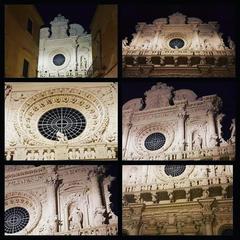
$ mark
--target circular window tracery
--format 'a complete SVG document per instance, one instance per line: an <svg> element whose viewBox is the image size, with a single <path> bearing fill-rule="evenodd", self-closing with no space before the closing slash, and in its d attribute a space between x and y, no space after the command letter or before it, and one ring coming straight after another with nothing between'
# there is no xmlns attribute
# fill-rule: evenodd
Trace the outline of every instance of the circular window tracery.
<svg viewBox="0 0 240 240"><path fill-rule="evenodd" d="M179 49L183 47L184 45L184 41L182 39L178 38L176 38L172 39L169 43L169 46L174 49Z"/></svg>
<svg viewBox="0 0 240 240"><path fill-rule="evenodd" d="M60 66L64 64L65 60L65 56L62 54L58 54L53 57L53 62L56 66Z"/></svg>
<svg viewBox="0 0 240 240"><path fill-rule="evenodd" d="M19 207L13 207L15 208L11 208L5 211L5 233L12 234L20 231L25 228L29 221L29 213L25 208Z"/></svg>
<svg viewBox="0 0 240 240"><path fill-rule="evenodd" d="M164 170L166 174L166 175L174 177L179 176L185 171L186 167L185 165L166 165L164 169Z"/></svg>
<svg viewBox="0 0 240 240"><path fill-rule="evenodd" d="M83 132L86 126L86 120L82 113L81 113L75 109L62 107L63 108L58 108L52 109L42 115L38 122L38 128L41 134L48 139L57 141L58 139L63 137L66 139L70 140L77 137L78 136Z"/></svg>
<svg viewBox="0 0 240 240"><path fill-rule="evenodd" d="M158 150L163 147L166 141L166 140L165 136L161 133L153 133L149 135L145 140L144 144L146 148L147 149L151 151L152 151Z"/></svg>

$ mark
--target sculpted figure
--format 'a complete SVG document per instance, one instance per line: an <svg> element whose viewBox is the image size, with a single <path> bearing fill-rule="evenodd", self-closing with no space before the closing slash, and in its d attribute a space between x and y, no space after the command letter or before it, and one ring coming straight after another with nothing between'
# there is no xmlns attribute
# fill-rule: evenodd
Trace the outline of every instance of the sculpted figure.
<svg viewBox="0 0 240 240"><path fill-rule="evenodd" d="M230 127L231 135L230 139L232 143L233 142L234 143L235 142L236 130L235 119L232 119L232 122Z"/></svg>
<svg viewBox="0 0 240 240"><path fill-rule="evenodd" d="M6 98L10 93L12 89L12 86L7 84L5 86L5 100Z"/></svg>
<svg viewBox="0 0 240 240"><path fill-rule="evenodd" d="M230 49L235 50L235 44L232 40L231 37L228 37L228 41L229 47Z"/></svg>
<svg viewBox="0 0 240 240"><path fill-rule="evenodd" d="M72 211L68 219L70 222L69 221L70 229L70 230L75 229L82 229L83 227L83 214L82 212L78 206L75 206L72 210Z"/></svg>
<svg viewBox="0 0 240 240"><path fill-rule="evenodd" d="M122 49L126 48L128 44L128 38L126 36L122 41Z"/></svg>
<svg viewBox="0 0 240 240"><path fill-rule="evenodd" d="M193 140L193 150L198 150L202 149L202 139L200 135L198 133Z"/></svg>
<svg viewBox="0 0 240 240"><path fill-rule="evenodd" d="M57 139L60 143L63 143L67 141L68 140L67 136L64 135L64 133L62 133L59 131L56 133Z"/></svg>
<svg viewBox="0 0 240 240"><path fill-rule="evenodd" d="M104 214L105 212L105 208L103 207L100 207L96 208L94 215L94 220L95 226L98 226L104 224L105 220Z"/></svg>

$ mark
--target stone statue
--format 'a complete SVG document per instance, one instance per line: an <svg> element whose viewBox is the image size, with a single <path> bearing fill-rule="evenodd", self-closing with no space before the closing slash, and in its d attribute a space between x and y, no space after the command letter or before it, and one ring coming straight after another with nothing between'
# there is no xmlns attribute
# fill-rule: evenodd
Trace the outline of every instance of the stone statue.
<svg viewBox="0 0 240 240"><path fill-rule="evenodd" d="M228 37L228 41L229 47L231 50L235 50L235 44L232 40L231 37Z"/></svg>
<svg viewBox="0 0 240 240"><path fill-rule="evenodd" d="M83 227L83 213L78 206L75 206L72 210L72 211L68 219L70 222L69 221L69 226L70 230L75 229L82 229Z"/></svg>
<svg viewBox="0 0 240 240"><path fill-rule="evenodd" d="M204 189L202 194L202 198L204 198L204 199L209 197L209 190L208 189Z"/></svg>
<svg viewBox="0 0 240 240"><path fill-rule="evenodd" d="M198 150L202 149L202 139L200 135L198 134L194 137L193 142L193 150Z"/></svg>
<svg viewBox="0 0 240 240"><path fill-rule="evenodd" d="M105 219L104 215L106 211L104 207L103 206L101 207L96 208L94 215L94 220L95 226L103 225L105 223Z"/></svg>
<svg viewBox="0 0 240 240"><path fill-rule="evenodd" d="M217 118L217 124L218 136L221 141L222 139L222 121L225 116L225 114L219 114Z"/></svg>
<svg viewBox="0 0 240 240"><path fill-rule="evenodd" d="M57 139L60 143L64 143L67 142L68 139L67 136L64 135L64 133L62 133L59 131L56 133Z"/></svg>
<svg viewBox="0 0 240 240"><path fill-rule="evenodd" d="M125 49L127 47L128 43L128 38L126 36L122 41L122 49Z"/></svg>
<svg viewBox="0 0 240 240"><path fill-rule="evenodd" d="M231 133L230 140L232 143L235 143L236 130L235 119L232 119L232 122L230 128Z"/></svg>
<svg viewBox="0 0 240 240"><path fill-rule="evenodd" d="M10 93L12 90L12 86L8 84L5 84L5 100L6 98Z"/></svg>
<svg viewBox="0 0 240 240"><path fill-rule="evenodd" d="M211 147L215 147L217 144L217 138L218 138L216 134L212 134L209 139L209 141L208 146Z"/></svg>

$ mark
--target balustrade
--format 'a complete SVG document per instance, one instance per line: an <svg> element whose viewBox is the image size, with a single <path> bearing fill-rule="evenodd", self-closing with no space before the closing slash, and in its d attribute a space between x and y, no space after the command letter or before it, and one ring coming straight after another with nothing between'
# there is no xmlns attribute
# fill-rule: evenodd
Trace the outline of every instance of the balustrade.
<svg viewBox="0 0 240 240"><path fill-rule="evenodd" d="M99 159L117 159L117 149L116 145L112 144L101 144L91 145L91 144L79 146L70 146L63 144L63 146L45 147L25 147L9 148L5 150L5 159L9 161L12 160L62 160L66 159L65 155L69 160L73 160L92 159L90 160Z"/></svg>
<svg viewBox="0 0 240 240"><path fill-rule="evenodd" d="M57 232L53 235L117 235L118 229L117 225L115 224L111 224L113 225L104 225L96 227L86 228L74 231L70 230L72 231Z"/></svg>

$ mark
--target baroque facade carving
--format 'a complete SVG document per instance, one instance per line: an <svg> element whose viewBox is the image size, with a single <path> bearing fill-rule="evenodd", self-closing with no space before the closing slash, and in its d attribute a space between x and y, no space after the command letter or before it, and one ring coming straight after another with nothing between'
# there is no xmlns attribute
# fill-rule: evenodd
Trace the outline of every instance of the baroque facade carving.
<svg viewBox="0 0 240 240"><path fill-rule="evenodd" d="M125 165L123 168L123 211L122 215L123 223L123 234L128 235L222 235L226 234L225 230L232 232L233 224L232 204L233 200L232 190L233 178L233 169L231 165L136 165Z"/></svg>
<svg viewBox="0 0 240 240"><path fill-rule="evenodd" d="M41 28L40 33L39 53L38 66L38 77L62 77L86 77L88 69L92 64L92 51L91 34L87 34L81 25L77 24L69 24L69 20L60 14L58 14L51 23L51 28L47 27Z"/></svg>
<svg viewBox="0 0 240 240"><path fill-rule="evenodd" d="M235 120L233 119L230 129L232 133L230 139L223 139L221 120L225 115L221 113L222 99L216 95L211 95L199 97L191 90L187 89L174 90L174 88L160 81L149 90L145 92L145 99L138 98L130 100L123 105L123 123L122 127L123 133L122 143L123 147L123 160L186 160L190 159L201 160L232 160L235 156Z"/></svg>
<svg viewBox="0 0 240 240"><path fill-rule="evenodd" d="M27 166L5 166L5 213L7 217L5 220L5 234L10 235L117 235L117 216L109 206L113 203L110 198L111 194L109 188L116 176L107 176L105 167L93 166L76 166L78 165L58 166L49 165L45 166L34 166ZM27 212L29 217L24 219L16 211L22 208ZM38 181L35 181L35 176L39 176ZM25 226L21 221L26 220ZM12 208L16 212L11 213Z"/></svg>
<svg viewBox="0 0 240 240"><path fill-rule="evenodd" d="M136 33L132 34L134 38L128 43L127 37L122 41L123 61L123 75L126 77L231 77L235 76L235 44L228 36L228 45L225 44L222 37L223 33L219 32L219 26L217 22L211 21L207 23L203 23L201 19L193 17L189 17L177 12L165 18L159 18L154 20L152 24L148 24L144 22L139 22L136 26Z"/></svg>
<svg viewBox="0 0 240 240"><path fill-rule="evenodd" d="M5 124L6 128L5 135L5 154L6 160L52 160L113 159L117 159L117 85L114 83L65 83L43 84L33 83L29 84L19 83L11 83L12 89L7 96L5 102Z"/></svg>

